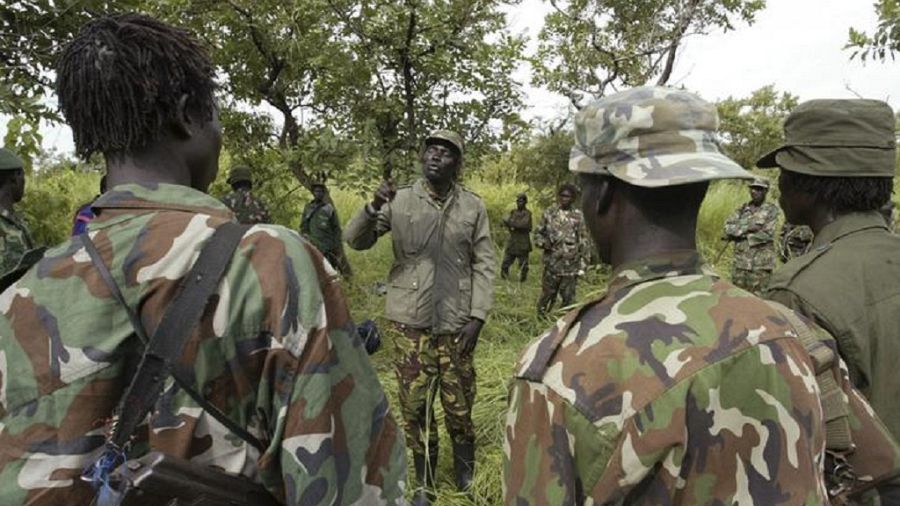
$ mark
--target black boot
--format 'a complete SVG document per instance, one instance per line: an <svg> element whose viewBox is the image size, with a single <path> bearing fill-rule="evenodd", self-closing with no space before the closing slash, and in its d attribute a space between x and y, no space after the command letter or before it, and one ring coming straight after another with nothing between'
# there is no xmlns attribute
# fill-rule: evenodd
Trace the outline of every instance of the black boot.
<svg viewBox="0 0 900 506"><path fill-rule="evenodd" d="M526 266L525 268L521 269L520 274L520 282L526 282L528 273L528 267Z"/></svg>
<svg viewBox="0 0 900 506"><path fill-rule="evenodd" d="M469 443L461 444L453 443L453 457L455 482L458 490L465 492L469 492L472 486L475 463L475 448L474 443Z"/></svg>
<svg viewBox="0 0 900 506"><path fill-rule="evenodd" d="M508 277L509 274L507 269L501 269L501 278L505 280L509 278Z"/></svg>
<svg viewBox="0 0 900 506"><path fill-rule="evenodd" d="M418 487L414 493L411 502L411 506L429 506L435 498L435 479L438 455L436 446L431 449L427 463L427 468L425 455L417 453L413 453L414 464L417 486Z"/></svg>

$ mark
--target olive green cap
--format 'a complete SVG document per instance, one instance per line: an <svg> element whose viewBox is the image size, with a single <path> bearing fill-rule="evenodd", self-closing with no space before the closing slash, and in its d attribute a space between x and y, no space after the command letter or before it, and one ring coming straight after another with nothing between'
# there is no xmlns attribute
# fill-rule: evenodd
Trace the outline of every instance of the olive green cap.
<svg viewBox="0 0 900 506"><path fill-rule="evenodd" d="M786 119L784 127L785 144L759 159L757 166L761 168L777 167L794 172L815 176L838 177L894 177L896 167L895 116L889 105L879 100L863 99L820 99L805 102L797 106Z"/></svg>
<svg viewBox="0 0 900 506"><path fill-rule="evenodd" d="M569 170L576 173L609 175L632 185L651 188L680 185L719 179L752 179L753 175L744 169L721 152L716 134L719 122L715 105L705 101L695 94L679 89L655 86L644 86L625 91L596 100L579 111L575 117L575 144L570 153Z"/></svg>
<svg viewBox="0 0 900 506"><path fill-rule="evenodd" d="M238 182L252 182L251 171L250 167L243 165L239 165L232 167L227 181L230 185Z"/></svg>
<svg viewBox="0 0 900 506"><path fill-rule="evenodd" d="M10 150L6 148L0 148L0 171L14 170L24 169L24 164L23 160Z"/></svg>
<svg viewBox="0 0 900 506"><path fill-rule="evenodd" d="M767 190L771 187L769 181L763 178L755 178L749 185L750 188L755 187L762 188Z"/></svg>
<svg viewBox="0 0 900 506"><path fill-rule="evenodd" d="M445 130L438 130L431 133L425 140L425 144L426 146L438 140L447 142L456 147L461 158L464 153L464 145L462 137L453 131Z"/></svg>

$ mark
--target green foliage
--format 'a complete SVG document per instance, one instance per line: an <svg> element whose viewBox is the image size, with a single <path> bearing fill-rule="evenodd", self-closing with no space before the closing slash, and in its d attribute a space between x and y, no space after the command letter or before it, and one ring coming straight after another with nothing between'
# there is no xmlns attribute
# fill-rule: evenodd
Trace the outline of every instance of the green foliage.
<svg viewBox="0 0 900 506"><path fill-rule="evenodd" d="M878 23L872 33L854 28L849 28L848 43L844 48L852 50L851 59L858 57L864 62L868 59L884 61L889 57L894 61L896 52L900 51L900 0L878 0L874 5L878 18Z"/></svg>
<svg viewBox="0 0 900 506"><path fill-rule="evenodd" d="M81 167L70 161L66 161L36 172L27 178L25 195L22 202L17 205L17 209L24 215L36 244L50 246L61 242L70 236L75 211L82 205L92 200L99 192L100 172Z"/></svg>
<svg viewBox="0 0 900 506"><path fill-rule="evenodd" d="M750 97L737 99L730 97L721 101L717 105L720 121L719 133L725 154L745 168L753 168L759 157L782 144L784 140L783 127L784 118L799 104L797 96L784 92L779 93L774 89L774 85L768 85L753 92Z"/></svg>
<svg viewBox="0 0 900 506"><path fill-rule="evenodd" d="M562 183L575 181L568 169L569 153L572 146L572 132L562 128L550 128L543 132L537 132L524 142L515 143L507 150L488 157L484 162L479 175L483 181L494 184L516 183L530 186L532 195L538 203L546 206L554 201L557 189Z"/></svg>
<svg viewBox="0 0 900 506"><path fill-rule="evenodd" d="M535 69L534 84L564 94L577 106L594 97L603 96L608 87L614 88L641 85L656 77L658 84L665 84L670 77L677 52L684 38L717 30L733 30L737 22L752 23L756 13L766 5L763 0L551 0L554 10L547 15L544 26L539 35L539 46L532 63Z"/></svg>

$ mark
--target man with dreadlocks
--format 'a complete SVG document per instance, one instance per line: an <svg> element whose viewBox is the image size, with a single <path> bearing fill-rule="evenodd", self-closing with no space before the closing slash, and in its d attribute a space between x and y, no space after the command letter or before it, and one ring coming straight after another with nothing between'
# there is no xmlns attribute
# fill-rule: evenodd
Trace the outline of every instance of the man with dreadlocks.
<svg viewBox="0 0 900 506"><path fill-rule="evenodd" d="M93 20L65 48L58 63L57 88L61 110L72 129L78 154L85 158L98 151L105 156L110 189L93 204L97 215L86 232L50 249L40 262L0 296L0 505L88 505L95 492L80 476L105 450L104 428L133 374L133 359L143 354L136 327L152 337L195 258L217 227L233 223L232 212L204 192L217 173L221 136L214 96L213 65L188 32L142 15L129 14ZM167 381L147 423L139 426L123 449L131 460L153 450L248 478L264 486L280 503L293 505L334 504L393 504L401 502L406 470L402 434L389 411L385 395L359 341L352 337L353 325L334 272L314 247L283 226L258 225L246 230L218 288L173 367L180 382Z"/></svg>

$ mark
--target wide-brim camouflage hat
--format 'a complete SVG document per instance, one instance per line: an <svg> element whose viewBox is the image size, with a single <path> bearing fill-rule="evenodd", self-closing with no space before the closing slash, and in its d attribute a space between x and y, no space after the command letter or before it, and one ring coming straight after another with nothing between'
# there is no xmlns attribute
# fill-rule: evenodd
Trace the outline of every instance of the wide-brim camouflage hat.
<svg viewBox="0 0 900 506"><path fill-rule="evenodd" d="M721 179L754 179L752 174L721 153L716 135L718 116L715 106L686 91L664 87L648 86L625 91L594 101L580 111L575 118L575 144L570 153L569 167L572 172L610 175L630 184L645 187L663 187Z"/></svg>
<svg viewBox="0 0 900 506"><path fill-rule="evenodd" d="M462 137L458 134L452 131L446 130L437 130L427 136L424 143L426 146L436 141L443 141L449 143L457 149L461 157L464 153L464 143Z"/></svg>
<svg viewBox="0 0 900 506"><path fill-rule="evenodd" d="M794 172L817 176L834 177L893 177L896 170L896 154L895 119L893 111L887 103L878 100L864 99L818 99L800 103L787 118L784 125L785 144L766 154L757 161L757 166L761 168L779 167Z"/></svg>
<svg viewBox="0 0 900 506"><path fill-rule="evenodd" d="M24 161L9 149L5 148L0 148L0 171L17 170L24 168Z"/></svg>

